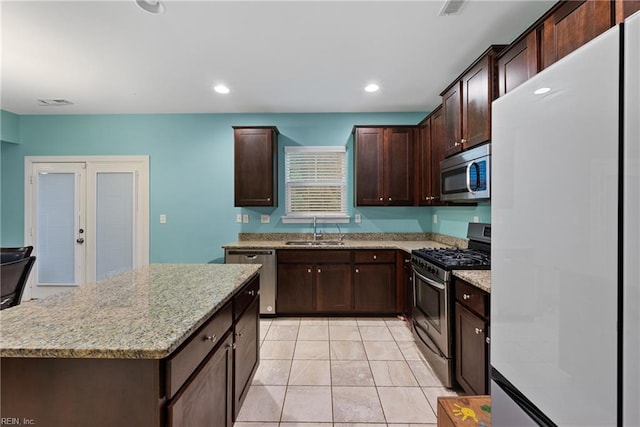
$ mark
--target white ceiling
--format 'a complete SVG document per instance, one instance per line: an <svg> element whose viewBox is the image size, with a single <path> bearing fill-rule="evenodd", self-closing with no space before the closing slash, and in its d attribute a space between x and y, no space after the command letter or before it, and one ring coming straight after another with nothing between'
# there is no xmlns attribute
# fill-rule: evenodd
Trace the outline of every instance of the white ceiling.
<svg viewBox="0 0 640 427"><path fill-rule="evenodd" d="M142 11L133 0L99 1L1 1L1 108L19 114L172 113L327 112L367 112L430 111L440 103L439 93L491 44L508 44L550 7L554 1L469 1L459 15L437 16L444 1L194 1L164 0L165 13L156 15ZM64 98L75 103L69 106L43 107L37 105L37 98ZM212 91L213 84L225 83L232 92L223 96ZM373 95L362 90L368 82L377 82L381 89Z"/></svg>

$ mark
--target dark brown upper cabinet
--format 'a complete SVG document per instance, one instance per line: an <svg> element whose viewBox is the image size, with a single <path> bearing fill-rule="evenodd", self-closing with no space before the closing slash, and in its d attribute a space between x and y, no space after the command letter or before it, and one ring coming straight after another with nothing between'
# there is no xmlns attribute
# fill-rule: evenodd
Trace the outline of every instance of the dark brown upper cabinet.
<svg viewBox="0 0 640 427"><path fill-rule="evenodd" d="M279 132L276 127L268 126L242 127L234 125L234 206L238 207L253 206L266 206L273 207L277 206L277 137Z"/></svg>
<svg viewBox="0 0 640 427"><path fill-rule="evenodd" d="M416 195L415 199L418 205L434 205L441 204L440 199L440 161L444 160L443 141L443 118L441 105L418 124L416 143Z"/></svg>
<svg viewBox="0 0 640 427"><path fill-rule="evenodd" d="M499 96L502 96L529 79L539 72L541 67L540 50L539 44L542 36L542 26L529 31L498 55L498 76Z"/></svg>
<svg viewBox="0 0 640 427"><path fill-rule="evenodd" d="M489 141L491 137L491 103L497 96L497 69L496 55L506 46L502 45L493 45L486 51L453 83L441 93L444 118L444 153L446 157L480 144Z"/></svg>
<svg viewBox="0 0 640 427"><path fill-rule="evenodd" d="M354 126L355 163L355 194L356 206L408 206L413 205L414 157L414 132L415 126L397 126L393 127L375 126Z"/></svg>
<svg viewBox="0 0 640 427"><path fill-rule="evenodd" d="M614 16L613 3L609 1L595 0L587 0L585 1L570 1L562 2L544 21L542 48L543 68L547 67L610 28L614 23Z"/></svg>

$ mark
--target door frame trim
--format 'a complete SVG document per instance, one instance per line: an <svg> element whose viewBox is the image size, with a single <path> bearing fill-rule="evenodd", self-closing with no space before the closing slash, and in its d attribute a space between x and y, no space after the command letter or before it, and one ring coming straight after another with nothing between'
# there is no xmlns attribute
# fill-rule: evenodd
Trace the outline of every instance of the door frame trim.
<svg viewBox="0 0 640 427"><path fill-rule="evenodd" d="M81 156L73 155L69 156L25 156L24 163L24 245L33 245L33 226L32 219L34 204L34 193L31 179L34 163L79 163L94 164L109 163L113 164L138 163L141 170L138 178L140 191L138 198L139 227L140 239L136 254L139 265L149 265L150 237L149 228L150 224L149 215L150 195L149 159L149 155L127 156L114 155L110 156L95 155ZM23 293L23 301L30 300L32 296L32 287L34 283L34 275L31 275Z"/></svg>

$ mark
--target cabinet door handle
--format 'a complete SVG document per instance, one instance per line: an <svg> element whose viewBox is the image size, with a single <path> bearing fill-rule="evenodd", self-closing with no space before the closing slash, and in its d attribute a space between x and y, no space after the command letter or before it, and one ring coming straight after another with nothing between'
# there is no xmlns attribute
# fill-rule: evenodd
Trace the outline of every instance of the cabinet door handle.
<svg viewBox="0 0 640 427"><path fill-rule="evenodd" d="M355 270L356 273L359 273L359 269L357 267Z"/></svg>
<svg viewBox="0 0 640 427"><path fill-rule="evenodd" d="M485 342L488 344L490 344L491 340L490 337L486 337Z"/></svg>
<svg viewBox="0 0 640 427"><path fill-rule="evenodd" d="M475 328L475 334L479 334L483 333L483 330L479 328Z"/></svg>
<svg viewBox="0 0 640 427"><path fill-rule="evenodd" d="M377 259L377 255L373 255L373 259L376 260Z"/></svg>
<svg viewBox="0 0 640 427"><path fill-rule="evenodd" d="M455 142L454 145L455 146L457 147L462 145L462 143L460 142Z"/></svg>
<svg viewBox="0 0 640 427"><path fill-rule="evenodd" d="M469 300L471 297L471 295L465 293L464 295L463 293L463 299L465 300Z"/></svg>
<svg viewBox="0 0 640 427"><path fill-rule="evenodd" d="M248 289L247 294L251 296L255 296L256 295L256 291L254 290L249 290Z"/></svg>
<svg viewBox="0 0 640 427"><path fill-rule="evenodd" d="M468 142L466 139L461 139L461 144L464 144Z"/></svg>
<svg viewBox="0 0 640 427"><path fill-rule="evenodd" d="M318 273L321 273L321 269L319 267L317 270Z"/></svg>
<svg viewBox="0 0 640 427"><path fill-rule="evenodd" d="M388 201L392 201L392 198L390 197L389 196Z"/></svg>
<svg viewBox="0 0 640 427"><path fill-rule="evenodd" d="M308 273L311 273L311 268L309 268L308 271Z"/></svg>
<svg viewBox="0 0 640 427"><path fill-rule="evenodd" d="M231 343L233 344L228 344L228 347L232 349L233 350L235 350L237 347L236 343Z"/></svg>
<svg viewBox="0 0 640 427"><path fill-rule="evenodd" d="M380 196L379 201L383 201L383 198L381 197Z"/></svg>
<svg viewBox="0 0 640 427"><path fill-rule="evenodd" d="M215 342L217 340L217 336L214 334L212 335L206 335L204 338L205 341Z"/></svg>
<svg viewBox="0 0 640 427"><path fill-rule="evenodd" d="M271 198L267 198L267 201L271 201Z"/></svg>
<svg viewBox="0 0 640 427"><path fill-rule="evenodd" d="M236 337L240 338L242 337L242 333L238 332L236 332L235 335ZM476 330L477 332L477 327Z"/></svg>

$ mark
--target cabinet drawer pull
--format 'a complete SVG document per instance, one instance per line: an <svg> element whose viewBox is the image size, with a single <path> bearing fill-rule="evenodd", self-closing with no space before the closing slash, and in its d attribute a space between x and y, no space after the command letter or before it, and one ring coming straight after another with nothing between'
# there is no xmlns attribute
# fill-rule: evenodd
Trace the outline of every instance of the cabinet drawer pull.
<svg viewBox="0 0 640 427"><path fill-rule="evenodd" d="M232 348L230 349L235 350L237 346L236 343L231 343L233 344L228 344L227 347Z"/></svg>
<svg viewBox="0 0 640 427"><path fill-rule="evenodd" d="M466 139L461 139L461 144L464 144L468 142Z"/></svg>
<svg viewBox="0 0 640 427"><path fill-rule="evenodd" d="M215 342L217 340L217 336L214 334L212 335L206 335L204 338L205 341Z"/></svg>
<svg viewBox="0 0 640 427"><path fill-rule="evenodd" d="M475 328L475 334L479 334L483 333L483 330L479 328Z"/></svg>
<svg viewBox="0 0 640 427"><path fill-rule="evenodd" d="M373 259L376 260L377 259L377 255L373 255Z"/></svg>
<svg viewBox="0 0 640 427"><path fill-rule="evenodd" d="M390 197L389 196L388 201L392 201L392 198Z"/></svg>
<svg viewBox="0 0 640 427"><path fill-rule="evenodd" d="M359 269L357 267L355 270L356 273L359 273Z"/></svg>
<svg viewBox="0 0 640 427"><path fill-rule="evenodd" d="M311 269L309 267L308 272L309 273L311 273Z"/></svg>
<svg viewBox="0 0 640 427"><path fill-rule="evenodd" d="M465 300L469 300L471 297L471 295L465 293L464 295L463 293L463 299Z"/></svg>
<svg viewBox="0 0 640 427"><path fill-rule="evenodd" d="M455 142L454 145L455 146L457 147L462 145L462 143L460 142Z"/></svg>
<svg viewBox="0 0 640 427"><path fill-rule="evenodd" d="M383 198L381 197L380 196L379 201L383 201Z"/></svg>
<svg viewBox="0 0 640 427"><path fill-rule="evenodd" d="M271 201L271 198L267 198L267 201Z"/></svg>
<svg viewBox="0 0 640 427"><path fill-rule="evenodd" d="M321 269L319 267L317 270L318 273L321 273Z"/></svg>

